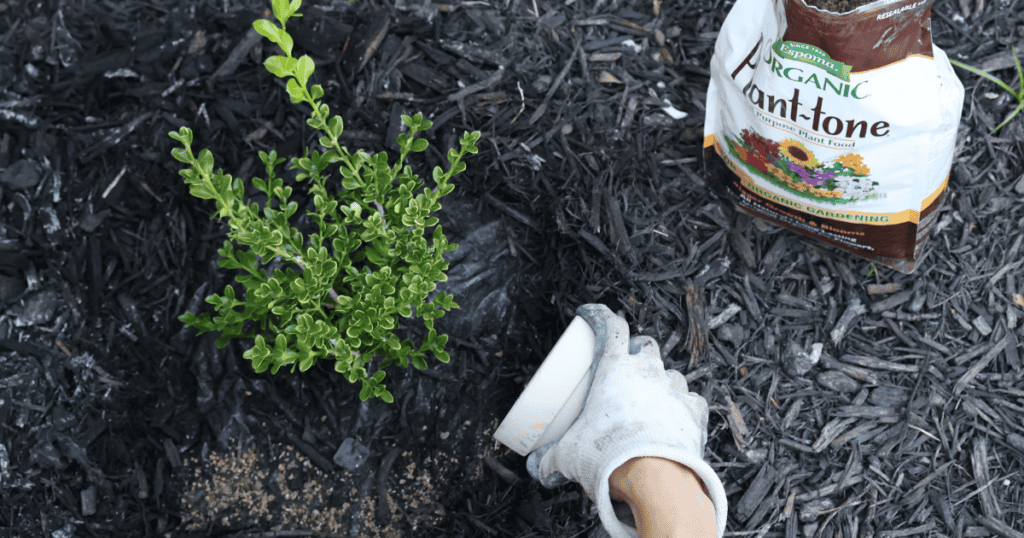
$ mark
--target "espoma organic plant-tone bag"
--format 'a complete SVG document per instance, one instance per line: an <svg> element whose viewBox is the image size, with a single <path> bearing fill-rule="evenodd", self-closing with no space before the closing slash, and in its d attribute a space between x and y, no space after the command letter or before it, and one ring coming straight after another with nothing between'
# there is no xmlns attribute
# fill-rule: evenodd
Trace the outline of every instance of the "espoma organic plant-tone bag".
<svg viewBox="0 0 1024 538"><path fill-rule="evenodd" d="M707 99L704 150L706 173L715 191L731 200L738 209L905 273L912 272L946 193L964 92L944 52L931 43L931 0L879 0L848 10L859 0L818 0L819 8L800 0L738 0L725 20L716 44Z"/></svg>

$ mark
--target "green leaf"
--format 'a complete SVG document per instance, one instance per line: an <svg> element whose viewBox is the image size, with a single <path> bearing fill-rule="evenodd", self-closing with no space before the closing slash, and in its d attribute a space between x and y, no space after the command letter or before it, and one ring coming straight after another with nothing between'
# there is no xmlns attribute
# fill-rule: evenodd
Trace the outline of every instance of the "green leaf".
<svg viewBox="0 0 1024 538"><path fill-rule="evenodd" d="M283 213L286 219L291 217L296 212L298 208L298 204L294 201L290 201L282 210L282 214Z"/></svg>
<svg viewBox="0 0 1024 538"><path fill-rule="evenodd" d="M385 389L376 395L384 401L389 404L394 403L394 395Z"/></svg>
<svg viewBox="0 0 1024 538"><path fill-rule="evenodd" d="M192 134L191 130L186 127L182 127L176 132L171 130L168 134L171 138L177 141L185 146L190 146L192 142Z"/></svg>
<svg viewBox="0 0 1024 538"><path fill-rule="evenodd" d="M275 18L279 20L283 26L286 23L291 14L287 0L272 0L272 7Z"/></svg>
<svg viewBox="0 0 1024 538"><path fill-rule="evenodd" d="M422 138L418 138L413 141L411 148L411 151L416 152L421 152L427 149L429 143L426 139Z"/></svg>
<svg viewBox="0 0 1024 538"><path fill-rule="evenodd" d="M202 149L198 157L198 164L202 172L206 175L212 175L214 163L214 158L211 152L207 149Z"/></svg>
<svg viewBox="0 0 1024 538"><path fill-rule="evenodd" d="M264 62L265 69L279 78L285 78L294 74L296 67L297 60L283 56L275 55L267 58Z"/></svg>
<svg viewBox="0 0 1024 538"><path fill-rule="evenodd" d="M998 78L986 72L969 65L960 62L956 60L950 59L950 63L956 66L966 70L974 74L987 79L996 84L1012 95L1017 95L1010 86Z"/></svg>
<svg viewBox="0 0 1024 538"><path fill-rule="evenodd" d="M1024 109L1024 100L1022 100L1020 104L1016 108L1005 120L991 132L994 133L999 130L1007 124Z"/></svg>
<svg viewBox="0 0 1024 538"><path fill-rule="evenodd" d="M476 154L478 150L474 143L479 141L481 137L481 131L475 131L473 132L465 132L463 137L460 142L463 147L465 152Z"/></svg>
<svg viewBox="0 0 1024 538"><path fill-rule="evenodd" d="M339 116L332 116L328 122L328 130L332 136L336 138L340 137L342 133L344 128L344 124L342 118Z"/></svg>
<svg viewBox="0 0 1024 538"><path fill-rule="evenodd" d="M214 174L210 181L215 191L221 196L230 199L231 193L231 177L223 174ZM212 155L210 158L210 164L212 168Z"/></svg>
<svg viewBox="0 0 1024 538"><path fill-rule="evenodd" d="M312 86L310 91L311 95L314 100L318 100L324 96L324 91L321 85L316 84Z"/></svg>
<svg viewBox="0 0 1024 538"><path fill-rule="evenodd" d="M241 179L237 178L233 178L231 181L231 189L232 193L237 200L241 200L244 196L244 188Z"/></svg>
<svg viewBox="0 0 1024 538"><path fill-rule="evenodd" d="M282 30L270 21L265 19L254 21L253 26L258 33L275 43L280 43L280 35Z"/></svg>
<svg viewBox="0 0 1024 538"><path fill-rule="evenodd" d="M279 45L289 58L292 54L293 46L294 43L292 37L286 32L282 30L280 33L280 40Z"/></svg>
<svg viewBox="0 0 1024 538"><path fill-rule="evenodd" d="M239 267L245 270L251 274L261 274L258 267L257 258L251 251L235 251L235 258L239 265Z"/></svg>
<svg viewBox="0 0 1024 538"><path fill-rule="evenodd" d="M183 148L173 148L171 153L174 158L179 161L186 164L191 164L192 160L190 155L187 149Z"/></svg>
<svg viewBox="0 0 1024 538"><path fill-rule="evenodd" d="M1024 109L1024 69L1017 58L1015 46L1011 50L1020 79L1020 93L1016 92L1007 84L993 75L971 66L967 65L955 60L950 59L951 64L962 68L974 74L987 79L991 81L1015 97L1020 102L1019 106L1015 108L1004 121L997 126L990 134L994 134L1007 124Z"/></svg>
<svg viewBox="0 0 1024 538"><path fill-rule="evenodd" d="M359 393L359 397L361 401L365 401L372 396L372 386L368 384L364 383Z"/></svg>
<svg viewBox="0 0 1024 538"><path fill-rule="evenodd" d="M190 185L190 194L195 197L202 199L216 199L216 193L210 188L209 184L204 182Z"/></svg>
<svg viewBox="0 0 1024 538"><path fill-rule="evenodd" d="M402 121L411 131L415 131L419 130L419 120L413 118L413 117L404 114L400 116Z"/></svg>
<svg viewBox="0 0 1024 538"><path fill-rule="evenodd" d="M315 69L315 65L312 59L308 55L304 55L299 58L294 72L298 80L300 86L305 87L307 84L309 78L313 73Z"/></svg>
<svg viewBox="0 0 1024 538"><path fill-rule="evenodd" d="M343 188L350 191L360 189L362 185L358 178L353 176L349 177L342 177L342 184Z"/></svg>
<svg viewBox="0 0 1024 538"><path fill-rule="evenodd" d="M304 101L304 91L302 87L298 84L294 78L289 78L287 84L287 91L291 99L292 103L299 103Z"/></svg>
<svg viewBox="0 0 1024 538"><path fill-rule="evenodd" d="M177 318L187 325L196 329L198 334L202 334L218 329L210 319L210 314L204 313L197 317L190 312L186 312Z"/></svg>
<svg viewBox="0 0 1024 538"><path fill-rule="evenodd" d="M323 158L324 161L329 164L334 164L338 162L342 159L338 152L332 149L324 153Z"/></svg>

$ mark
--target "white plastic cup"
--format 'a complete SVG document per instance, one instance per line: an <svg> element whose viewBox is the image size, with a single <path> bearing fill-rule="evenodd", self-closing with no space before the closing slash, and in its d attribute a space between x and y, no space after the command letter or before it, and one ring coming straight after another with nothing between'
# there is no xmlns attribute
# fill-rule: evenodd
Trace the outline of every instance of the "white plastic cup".
<svg viewBox="0 0 1024 538"><path fill-rule="evenodd" d="M586 320L576 316L549 353L494 434L495 439L521 455L525 456L542 446L561 437L578 417L586 401L592 379L591 366L594 360L596 337Z"/></svg>

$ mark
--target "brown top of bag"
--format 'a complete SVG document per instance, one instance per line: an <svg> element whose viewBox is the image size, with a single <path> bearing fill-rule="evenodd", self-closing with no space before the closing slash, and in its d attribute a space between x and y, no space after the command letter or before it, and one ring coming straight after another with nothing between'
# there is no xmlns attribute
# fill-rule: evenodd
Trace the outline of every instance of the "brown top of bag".
<svg viewBox="0 0 1024 538"><path fill-rule="evenodd" d="M782 39L812 45L821 49L834 60L852 66L852 72L857 73L882 67L914 55L933 57L930 25L932 0L898 0L867 12L838 14L807 6L803 0L783 0L785 7L787 29Z"/></svg>

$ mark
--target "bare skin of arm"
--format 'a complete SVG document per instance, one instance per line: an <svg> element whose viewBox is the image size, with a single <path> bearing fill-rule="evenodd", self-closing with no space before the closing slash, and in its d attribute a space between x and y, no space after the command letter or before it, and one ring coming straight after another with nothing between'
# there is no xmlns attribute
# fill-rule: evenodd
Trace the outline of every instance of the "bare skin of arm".
<svg viewBox="0 0 1024 538"><path fill-rule="evenodd" d="M674 461L655 457L632 458L616 469L609 478L611 500L628 503L636 522L639 538L717 538L716 512L701 480L688 468Z"/></svg>

